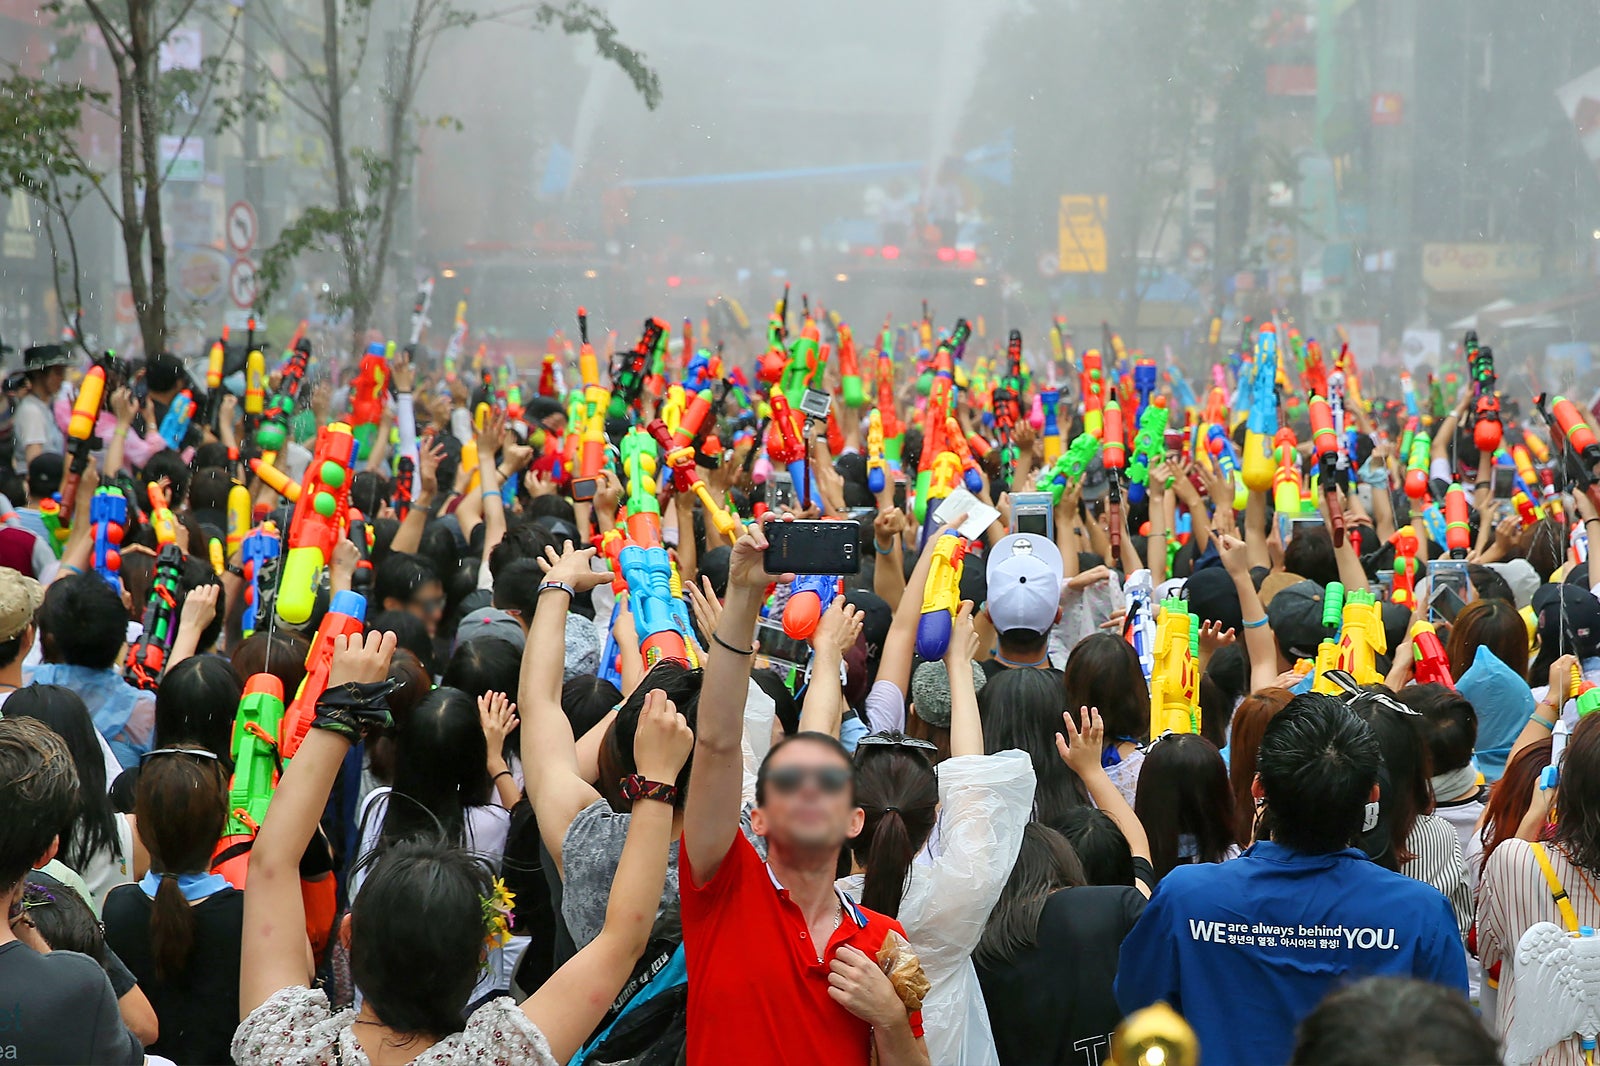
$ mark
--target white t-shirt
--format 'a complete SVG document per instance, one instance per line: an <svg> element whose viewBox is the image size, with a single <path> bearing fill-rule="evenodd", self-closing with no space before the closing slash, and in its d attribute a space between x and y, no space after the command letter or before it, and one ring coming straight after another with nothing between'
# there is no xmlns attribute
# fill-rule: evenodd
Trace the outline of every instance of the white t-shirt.
<svg viewBox="0 0 1600 1066"><path fill-rule="evenodd" d="M26 474L28 461L26 451L29 445L40 445L44 452L62 454L65 450L64 436L55 421L48 405L30 392L19 401L14 416L15 450L15 465L19 473Z"/></svg>

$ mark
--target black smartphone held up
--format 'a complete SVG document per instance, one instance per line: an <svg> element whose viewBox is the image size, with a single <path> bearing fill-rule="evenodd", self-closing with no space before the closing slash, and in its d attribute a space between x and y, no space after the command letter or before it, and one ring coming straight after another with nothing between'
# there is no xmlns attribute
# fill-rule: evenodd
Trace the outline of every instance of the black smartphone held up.
<svg viewBox="0 0 1600 1066"><path fill-rule="evenodd" d="M859 548L862 528L858 522L843 520L797 520L768 522L763 529L769 542L764 557L764 566L769 574L784 573L838 575L858 573L860 568Z"/></svg>
<svg viewBox="0 0 1600 1066"><path fill-rule="evenodd" d="M1012 514L1010 533L1034 533L1053 541L1053 507L1050 492L1019 492L1011 494Z"/></svg>
<svg viewBox="0 0 1600 1066"><path fill-rule="evenodd" d="M579 478L572 481L572 497L574 501L581 502L592 501L596 495L600 482L599 478Z"/></svg>
<svg viewBox="0 0 1600 1066"><path fill-rule="evenodd" d="M1498 500L1510 500L1514 492L1514 482L1515 470L1511 467L1496 465L1493 469L1492 492L1492 498Z"/></svg>
<svg viewBox="0 0 1600 1066"><path fill-rule="evenodd" d="M907 482L903 479L897 478L894 483L893 492L893 498L894 506L901 511L905 511L907 506Z"/></svg>

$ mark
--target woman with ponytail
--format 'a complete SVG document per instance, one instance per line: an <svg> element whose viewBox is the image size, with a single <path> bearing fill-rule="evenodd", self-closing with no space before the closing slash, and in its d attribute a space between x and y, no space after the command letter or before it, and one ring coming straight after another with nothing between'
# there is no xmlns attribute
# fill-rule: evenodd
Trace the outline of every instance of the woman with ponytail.
<svg viewBox="0 0 1600 1066"><path fill-rule="evenodd" d="M944 662L951 681L950 758L933 768L934 745L893 733L868 735L857 746L856 800L866 815L863 830L850 845L856 872L838 884L868 908L900 920L932 986L921 1005L930 1062L993 1066L999 1061L984 999L971 958L1016 859L1033 805L1036 777L1028 754L1012 749L987 756L970 664L976 644L969 603L962 603Z"/></svg>
<svg viewBox="0 0 1600 1066"><path fill-rule="evenodd" d="M244 896L211 870L211 859L225 827L227 812L227 781L218 756L197 746L159 748L143 754L136 795L136 829L150 857L149 871L138 884L121 886L110 891L104 907L105 942L133 973L149 999L159 1020L159 1039L145 1050L183 1065L226 1062L238 1012Z"/></svg>

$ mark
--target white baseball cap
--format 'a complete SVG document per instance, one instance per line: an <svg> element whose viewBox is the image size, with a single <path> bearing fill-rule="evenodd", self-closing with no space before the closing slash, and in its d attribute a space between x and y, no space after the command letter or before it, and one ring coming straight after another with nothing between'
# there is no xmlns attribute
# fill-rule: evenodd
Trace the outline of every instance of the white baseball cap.
<svg viewBox="0 0 1600 1066"><path fill-rule="evenodd" d="M1064 567L1060 551L1052 541L1038 534L1014 533L1003 538L988 551L986 566L986 609L998 633L1018 629L1046 633L1055 622L1059 608Z"/></svg>

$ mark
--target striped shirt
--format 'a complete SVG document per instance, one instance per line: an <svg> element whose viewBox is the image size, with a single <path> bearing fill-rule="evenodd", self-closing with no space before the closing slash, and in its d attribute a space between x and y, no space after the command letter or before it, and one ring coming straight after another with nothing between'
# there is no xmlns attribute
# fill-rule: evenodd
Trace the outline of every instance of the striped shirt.
<svg viewBox="0 0 1600 1066"><path fill-rule="evenodd" d="M1479 889L1477 913L1479 958L1485 969L1502 962L1494 1030L1503 1036L1516 1011L1517 993L1513 961L1519 940L1529 927L1543 921L1567 928L1528 841L1512 838L1497 846L1487 863ZM1593 872L1580 872L1555 845L1545 845L1554 872L1567 892L1580 925L1600 926L1600 902L1592 889L1600 883ZM1585 1061L1578 1038L1574 1036L1544 1053L1535 1061L1542 1066L1578 1066Z"/></svg>
<svg viewBox="0 0 1600 1066"><path fill-rule="evenodd" d="M1406 841L1406 849L1416 857L1401 866L1399 873L1437 888L1449 901L1458 923L1459 931L1464 939L1472 927L1474 915L1474 900L1457 832L1451 824L1437 815L1419 815Z"/></svg>

